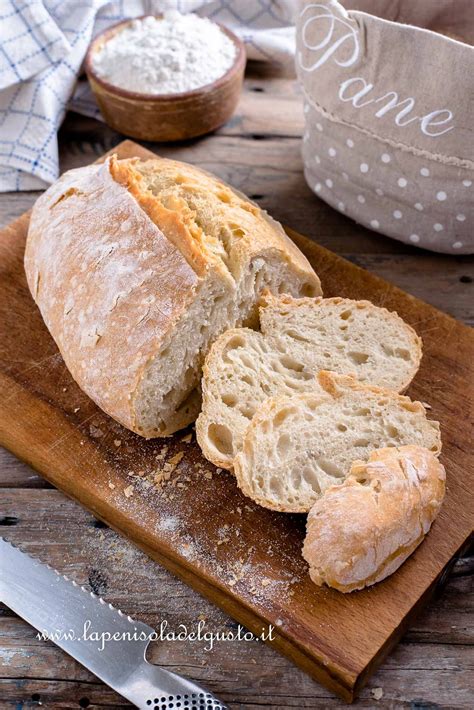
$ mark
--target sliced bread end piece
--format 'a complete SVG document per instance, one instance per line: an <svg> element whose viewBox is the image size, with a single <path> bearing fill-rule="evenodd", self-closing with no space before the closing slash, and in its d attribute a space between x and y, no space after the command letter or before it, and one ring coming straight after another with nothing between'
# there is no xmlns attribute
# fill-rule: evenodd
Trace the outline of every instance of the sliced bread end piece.
<svg viewBox="0 0 474 710"><path fill-rule="evenodd" d="M329 586L343 592L351 592L379 582L394 572L405 561L424 538L440 509L445 493L445 469L433 453L422 447L409 445L397 448L386 448L373 451L367 461L357 461L352 464L350 472L343 484L329 488L323 497L316 501L309 514L303 556L308 563L310 576L315 584Z"/></svg>
<svg viewBox="0 0 474 710"><path fill-rule="evenodd" d="M245 433L242 450L234 459L234 469L238 484L244 493L264 507L285 512L307 512L327 488L344 480L354 459L367 459L373 450L384 447L394 447L412 444L424 446L436 455L441 451L441 443L438 422L428 420L424 406L390 390L361 384L351 377L323 371L318 375L319 391L269 398L260 406Z"/></svg>

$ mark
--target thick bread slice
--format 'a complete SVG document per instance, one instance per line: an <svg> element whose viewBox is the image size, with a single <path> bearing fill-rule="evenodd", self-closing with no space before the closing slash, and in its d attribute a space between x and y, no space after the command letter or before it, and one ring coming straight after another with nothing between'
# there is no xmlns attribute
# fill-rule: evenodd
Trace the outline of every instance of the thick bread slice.
<svg viewBox="0 0 474 710"><path fill-rule="evenodd" d="M202 390L203 396L202 410L196 422L197 439L205 457L218 466L231 470L235 456L241 449L245 432L258 407L268 397L276 393L287 394L312 390L318 386L314 373L306 369L289 355L276 351L261 333L245 328L235 328L227 331L217 339L212 346L203 366Z"/></svg>
<svg viewBox="0 0 474 710"><path fill-rule="evenodd" d="M218 466L231 469L234 457L241 448L244 433L256 409L268 396L307 391L317 372L325 368L344 374L354 374L358 380L400 391L408 385L418 369L421 357L421 341L413 329L396 314L367 302L340 298L296 298L265 293L260 311L261 333L232 329L221 335L211 348L204 367L202 412L197 420L197 438L205 456Z"/></svg>
<svg viewBox="0 0 474 710"><path fill-rule="evenodd" d="M30 290L75 381L99 406L125 426L146 437L167 435L196 419L201 400L197 390L203 359L212 341L229 326L256 322L258 296L264 288L296 295L321 293L319 281L306 259L275 222L220 181L191 166L163 159L146 161L109 159L105 163L69 171L42 195L33 209L25 253L25 269Z"/></svg>
<svg viewBox="0 0 474 710"><path fill-rule="evenodd" d="M360 384L353 377L322 371L318 375L319 389L314 392L269 398L258 409L246 431L242 451L235 457L234 466L237 483L245 494L264 507L285 512L307 512L328 487L342 482L356 459L366 459L374 449L411 444L423 446L435 454L440 454L441 444L438 422L428 420L422 404L389 390Z"/></svg>
<svg viewBox="0 0 474 710"><path fill-rule="evenodd" d="M268 337L273 338L279 351L285 351L314 372L324 369L344 374L353 374L360 381L401 392L408 387L419 368L422 352L422 341L413 328L395 313L364 300L354 300L343 298L294 298L286 295L276 296L266 291L260 311L261 331Z"/></svg>
<svg viewBox="0 0 474 710"><path fill-rule="evenodd" d="M443 466L429 450L417 446L406 446L398 448L385 448L371 452L368 462L357 461L352 464L349 474L342 485L330 487L311 509L307 522L307 532L302 555L308 563L311 578L316 585L325 584L343 592L357 590L385 579L402 564L423 540L438 513L444 498L446 473Z"/></svg>

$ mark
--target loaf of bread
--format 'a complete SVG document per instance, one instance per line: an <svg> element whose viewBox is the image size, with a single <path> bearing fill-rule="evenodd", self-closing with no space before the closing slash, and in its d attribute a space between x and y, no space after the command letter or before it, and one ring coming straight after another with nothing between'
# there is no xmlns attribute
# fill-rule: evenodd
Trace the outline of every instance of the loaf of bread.
<svg viewBox="0 0 474 710"><path fill-rule="evenodd" d="M329 488L321 499L316 501L309 514L307 522L307 532L302 555L308 563L311 579L318 585L325 584L343 592L358 590L382 580L394 572L409 556L422 541L439 511L445 494L445 469L432 452L417 446L405 446L398 448L384 448L372 452L367 462L357 461L352 464L349 474L343 484Z"/></svg>
<svg viewBox="0 0 474 710"><path fill-rule="evenodd" d="M167 435L195 420L200 407L199 384L204 356L217 336L231 326L255 323L257 298L263 289L295 295L320 295L320 282L305 257L286 235L280 225L221 181L190 165L164 159L119 161L113 158L103 163L70 171L44 193L34 206L26 245L25 268L29 287L47 326L76 382L102 409L126 427L146 437Z"/></svg>
<svg viewBox="0 0 474 710"><path fill-rule="evenodd" d="M197 438L205 456L219 467L232 469L234 456L241 450L244 433L258 406L269 396L309 391L316 375L322 369L356 376L359 381L400 391L408 386L418 369L421 357L421 341L413 329L396 314L367 302L340 298L294 298L285 295L276 297L266 293L260 311L261 332L244 329L231 329L220 336L211 348L204 365L202 412L197 421Z"/></svg>
<svg viewBox="0 0 474 710"><path fill-rule="evenodd" d="M421 445L437 456L441 448L438 422L428 420L424 406L392 391L359 383L350 376L321 371L318 376L318 387L309 392L269 398L258 408L245 433L242 450L233 461L237 483L245 494L264 507L284 512L308 512L319 497L332 485L342 483L354 460L367 459L372 451L379 448L412 444Z"/></svg>

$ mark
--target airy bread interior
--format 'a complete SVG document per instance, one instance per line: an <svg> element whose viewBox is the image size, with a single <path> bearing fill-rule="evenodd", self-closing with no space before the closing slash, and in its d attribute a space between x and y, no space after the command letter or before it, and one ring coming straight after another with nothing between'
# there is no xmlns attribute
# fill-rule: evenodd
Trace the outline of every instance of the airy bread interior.
<svg viewBox="0 0 474 710"><path fill-rule="evenodd" d="M318 377L317 391L267 399L257 411L246 431L242 451L235 457L234 466L237 481L244 493L265 507L288 512L306 512L329 486L342 482L355 459L366 459L377 448L415 444L425 447L435 454L440 453L441 445L438 423L427 419L426 412L422 404L388 390L359 384L353 378L322 371Z"/></svg>
<svg viewBox="0 0 474 710"><path fill-rule="evenodd" d="M267 256L256 259L249 264L239 283L232 285L218 277L209 275L199 286L196 297L176 324L176 329L165 339L144 373L134 400L139 426L157 436L171 433L187 425L196 419L201 405L200 391L196 389L200 382L204 358L215 339L228 327L229 323L238 325L255 322L255 304L263 288L279 289L284 280L286 289L298 292L301 283L284 269L277 259Z"/></svg>
<svg viewBox="0 0 474 710"><path fill-rule="evenodd" d="M324 369L345 374L354 374L359 381L401 392L408 386L418 369L421 357L421 341L414 330L395 313L363 300L358 301L339 297L322 299L279 297L267 294L264 306L260 311L261 332L274 339L278 350L290 353L295 360L303 363L314 371Z"/></svg>
<svg viewBox="0 0 474 710"><path fill-rule="evenodd" d="M163 233L177 246L199 277L194 297L157 349L155 356L149 362L133 397L137 430L148 436L167 435L195 420L200 407L200 393L198 389L204 357L213 341L229 326L256 323L258 298L263 289L297 295L320 293L319 280L279 226L274 223L258 208L215 179L197 173L196 169L174 161L157 159L144 162L119 161L113 164L112 169L115 179L124 184ZM288 249L288 255L282 255L282 242Z"/></svg>
<svg viewBox="0 0 474 710"><path fill-rule="evenodd" d="M241 450L244 433L259 405L269 396L312 390L316 387L315 376L322 368L345 374L354 374L358 380L400 391L408 385L418 369L421 357L421 342L414 330L397 315L368 302L339 298L294 298L285 295L276 297L266 293L260 313L261 332L244 329L232 329L221 335L211 349L204 366L203 391L203 408L197 422L198 441L206 457L219 466L232 469L234 456Z"/></svg>

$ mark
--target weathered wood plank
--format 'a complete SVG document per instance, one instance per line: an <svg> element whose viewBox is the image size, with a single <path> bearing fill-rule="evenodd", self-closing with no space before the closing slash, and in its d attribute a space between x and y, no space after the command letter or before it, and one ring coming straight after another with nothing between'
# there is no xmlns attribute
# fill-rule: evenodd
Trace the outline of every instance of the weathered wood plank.
<svg viewBox="0 0 474 710"><path fill-rule="evenodd" d="M424 251L415 256L406 254L393 255L385 254L343 254L352 262L390 282L396 284L399 288L447 313L469 325L474 325L474 257L463 257L459 259L430 253Z"/></svg>
<svg viewBox="0 0 474 710"><path fill-rule="evenodd" d="M22 214L30 209L33 205L37 198L42 193L39 191L32 191L28 192L0 193L0 229L16 219Z"/></svg>
<svg viewBox="0 0 474 710"><path fill-rule="evenodd" d="M21 488L51 488L50 484L30 467L26 464L20 461L12 454L8 451L0 447L0 488L8 488L12 489Z"/></svg>
<svg viewBox="0 0 474 710"><path fill-rule="evenodd" d="M266 649L256 644L234 653L228 650L222 656L226 665L220 665L216 659L208 659L204 665L200 657L191 657L185 649L177 649L173 643L173 648L162 647L152 660L175 672L185 674L211 689L218 690L220 696L231 708L250 709L258 706L278 710L292 708L347 708L344 704L278 656L270 657ZM360 708L461 708L472 709L472 690L468 676L474 669L466 660L469 649L465 647L436 645L406 646L401 643L385 666L373 678L370 686L363 690L355 707ZM92 707L117 703L121 707L130 707L127 703L58 649L52 648L50 654L41 649L41 665L37 664L37 649L34 638L27 637L32 630L19 620L12 630L20 646L17 654L15 646L9 648L10 656L20 674L0 680L0 691L2 695L2 708L30 700L34 693L38 694L43 705L47 707L76 707L87 698ZM374 697L380 688L383 694L378 703ZM38 671L45 673L43 677L35 677Z"/></svg>

